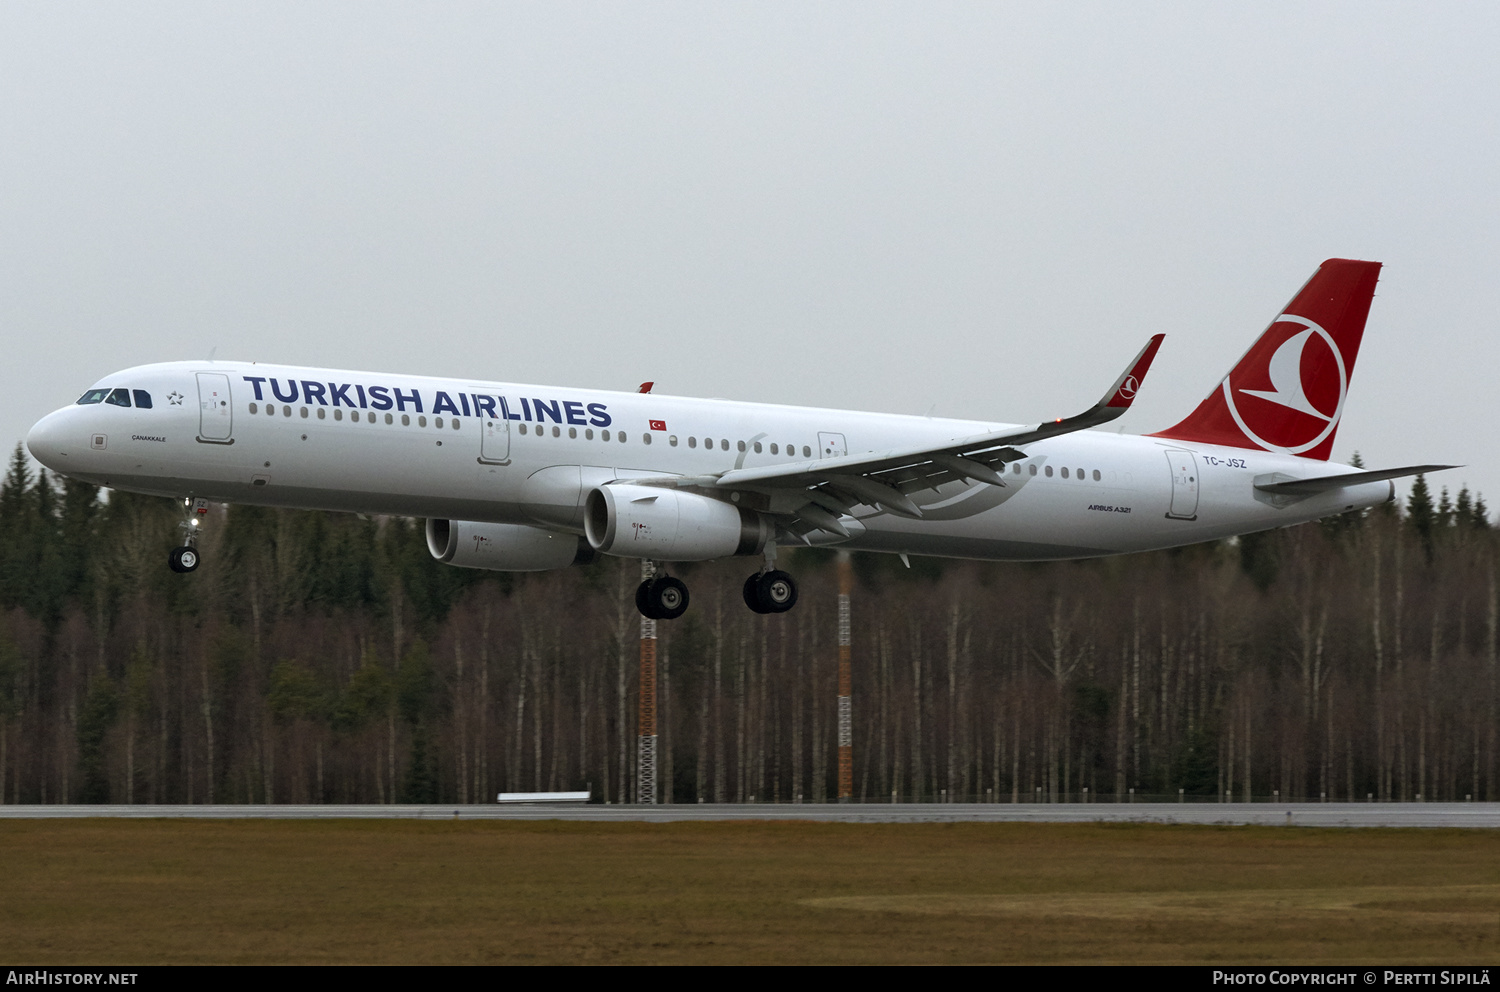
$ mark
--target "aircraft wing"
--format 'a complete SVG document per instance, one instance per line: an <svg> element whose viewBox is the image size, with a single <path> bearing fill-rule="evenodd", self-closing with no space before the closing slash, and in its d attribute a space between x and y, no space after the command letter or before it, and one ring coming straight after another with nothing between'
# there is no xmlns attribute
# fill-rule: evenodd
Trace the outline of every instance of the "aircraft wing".
<svg viewBox="0 0 1500 992"><path fill-rule="evenodd" d="M859 504L878 505L891 512L919 519L923 514L907 495L962 478L1002 487L1006 485L1000 474L1006 463L1027 457L1017 446L1105 424L1119 417L1130 407L1165 335L1153 336L1097 404L1082 413L1049 422L960 438L935 446L872 452L751 469L735 469L718 476L683 479L677 484L762 491L800 491L808 503L794 514L814 527L847 536L836 518Z"/></svg>

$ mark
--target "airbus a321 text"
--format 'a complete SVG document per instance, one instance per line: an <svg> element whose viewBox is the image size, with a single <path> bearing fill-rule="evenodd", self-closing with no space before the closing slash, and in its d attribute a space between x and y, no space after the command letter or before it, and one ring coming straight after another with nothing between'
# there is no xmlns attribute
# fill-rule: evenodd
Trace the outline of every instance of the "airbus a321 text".
<svg viewBox="0 0 1500 992"><path fill-rule="evenodd" d="M1139 390L1163 337L1153 336L1095 406L1075 416L1024 426L630 393L231 362L180 362L140 366L110 375L34 426L26 440L33 457L59 474L108 487L180 498L185 508L184 543L169 556L172 569L191 573L199 563L195 526L211 501L424 517L430 553L452 565L508 571L551 570L609 555L653 561L661 567L637 592L637 605L647 618L675 619L688 607L688 590L668 565L734 556L759 559L744 586L745 603L759 613L784 612L798 599L794 578L775 567L777 547L807 545L977 559L1033 560L1078 558L1165 548L1299 523L1392 500L1393 479L1449 465L1358 471L1328 462L1380 269L1379 263L1335 259L1325 262L1204 401L1177 426L1141 437L1091 431L1125 413Z"/></svg>

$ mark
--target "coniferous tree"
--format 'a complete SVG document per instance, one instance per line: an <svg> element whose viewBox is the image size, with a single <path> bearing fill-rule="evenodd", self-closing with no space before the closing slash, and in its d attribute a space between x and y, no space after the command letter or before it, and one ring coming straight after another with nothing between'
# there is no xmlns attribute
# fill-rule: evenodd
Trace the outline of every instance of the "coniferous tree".
<svg viewBox="0 0 1500 992"><path fill-rule="evenodd" d="M1429 488L1425 479L1425 474L1418 474L1413 481L1407 504L1407 519L1412 529L1418 537L1426 553L1430 562L1433 556L1433 533L1435 522L1435 513Z"/></svg>

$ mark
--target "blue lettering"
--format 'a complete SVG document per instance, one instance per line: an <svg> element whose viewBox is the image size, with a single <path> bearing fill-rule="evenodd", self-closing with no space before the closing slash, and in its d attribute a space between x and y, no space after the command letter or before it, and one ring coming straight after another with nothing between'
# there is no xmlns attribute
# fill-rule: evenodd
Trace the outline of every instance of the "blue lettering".
<svg viewBox="0 0 1500 992"><path fill-rule="evenodd" d="M495 400L492 396L476 395L474 398L475 409L477 414L493 419L497 417L495 404Z"/></svg>
<svg viewBox="0 0 1500 992"><path fill-rule="evenodd" d="M468 394L462 394L461 392L460 397L464 416L471 416Z"/></svg>
<svg viewBox="0 0 1500 992"><path fill-rule="evenodd" d="M363 409L367 407L366 394L363 386L357 383L355 386L359 401L359 407Z"/></svg>
<svg viewBox="0 0 1500 992"><path fill-rule="evenodd" d="M307 381L305 380L301 383L305 402L311 404L315 400L320 405L327 405L325 398L325 389L322 383Z"/></svg>
<svg viewBox="0 0 1500 992"><path fill-rule="evenodd" d="M392 408L393 404L389 394L388 388L384 386L371 386L369 392L371 398L370 405L373 409L380 410L388 410Z"/></svg>
<svg viewBox="0 0 1500 992"><path fill-rule="evenodd" d="M530 421L532 418L530 407L527 399L523 397L520 401L522 405L523 413L523 419Z"/></svg>
<svg viewBox="0 0 1500 992"><path fill-rule="evenodd" d="M504 396L499 396L499 402L503 417L508 420L518 420L522 419L520 415L514 414L509 411L508 405Z"/></svg>
<svg viewBox="0 0 1500 992"><path fill-rule="evenodd" d="M457 406L445 391L437 391L434 406L432 411L435 415L447 412L457 415L460 412Z"/></svg>
<svg viewBox="0 0 1500 992"><path fill-rule="evenodd" d="M269 379L273 394L277 400L286 403L296 402L298 395L296 382L289 379L290 395L283 396L280 387L276 378L273 377Z"/></svg>
<svg viewBox="0 0 1500 992"><path fill-rule="evenodd" d="M574 425L583 425L587 424L582 403L571 401L565 401L563 405L567 418L568 423Z"/></svg>
<svg viewBox="0 0 1500 992"><path fill-rule="evenodd" d="M263 400L262 388L261 384L266 381L266 377L256 377L244 376L245 381L250 382L254 390L256 400Z"/></svg>
<svg viewBox="0 0 1500 992"><path fill-rule="evenodd" d="M329 387L331 398L331 405L335 407L342 405L352 407L355 405L351 400L349 395L350 385L329 383Z"/></svg>
<svg viewBox="0 0 1500 992"><path fill-rule="evenodd" d="M536 414L536 421L545 422L549 418L556 423L562 423L559 400L545 401L532 397L532 404Z"/></svg>
<svg viewBox="0 0 1500 992"><path fill-rule="evenodd" d="M398 387L392 387L394 395L396 406L399 411L404 411L406 407L405 404L411 402L418 413L424 413L419 391L413 389L409 395L404 395L402 390Z"/></svg>
<svg viewBox="0 0 1500 992"><path fill-rule="evenodd" d="M607 412L605 403L589 403L587 408L592 417L590 422L592 426L599 427L607 427L611 425L612 421L611 417Z"/></svg>

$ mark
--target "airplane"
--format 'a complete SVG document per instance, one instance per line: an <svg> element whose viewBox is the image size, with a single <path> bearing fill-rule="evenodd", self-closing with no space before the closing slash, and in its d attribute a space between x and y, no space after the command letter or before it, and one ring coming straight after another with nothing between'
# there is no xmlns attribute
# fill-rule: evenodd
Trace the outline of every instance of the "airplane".
<svg viewBox="0 0 1500 992"><path fill-rule="evenodd" d="M426 542L433 557L456 566L507 571L555 570L608 555L645 560L659 566L637 589L636 606L649 619L676 619L688 608L689 591L668 565L738 556L761 559L743 586L744 603L759 614L786 612L797 603L797 582L776 566L778 548L798 545L987 560L1073 559L1173 547L1301 523L1394 500L1396 478L1453 467L1436 464L1364 471L1328 464L1381 264L1333 258L1322 265L1197 408L1174 427L1141 436L1095 431L1129 409L1164 338L1154 335L1093 407L1077 415L1027 426L669 396L643 391L623 392L220 361L153 363L110 374L32 427L25 444L39 462L62 475L98 485L183 500L185 537L167 562L176 572L191 573L200 564L196 528L212 501L426 518Z"/></svg>

